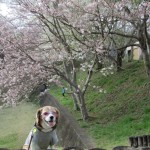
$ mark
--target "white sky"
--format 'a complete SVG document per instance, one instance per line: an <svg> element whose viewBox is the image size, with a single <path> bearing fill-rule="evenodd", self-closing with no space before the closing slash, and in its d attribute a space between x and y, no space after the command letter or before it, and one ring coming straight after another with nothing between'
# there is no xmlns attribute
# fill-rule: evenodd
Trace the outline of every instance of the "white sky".
<svg viewBox="0 0 150 150"><path fill-rule="evenodd" d="M5 16L9 14L9 9L5 3L0 3L0 14Z"/></svg>

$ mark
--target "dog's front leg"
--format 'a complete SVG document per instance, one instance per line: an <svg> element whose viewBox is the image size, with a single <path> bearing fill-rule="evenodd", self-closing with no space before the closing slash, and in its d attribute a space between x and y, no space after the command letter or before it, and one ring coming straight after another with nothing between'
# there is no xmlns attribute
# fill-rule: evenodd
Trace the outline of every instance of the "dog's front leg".
<svg viewBox="0 0 150 150"><path fill-rule="evenodd" d="M33 131L31 130L24 144L22 149L25 150L29 150L29 147L32 141L32 136L33 132L32 134Z"/></svg>
<svg viewBox="0 0 150 150"><path fill-rule="evenodd" d="M24 145L22 149L24 150L28 150L29 146L28 145Z"/></svg>
<svg viewBox="0 0 150 150"><path fill-rule="evenodd" d="M53 150L57 148L53 145L54 146L48 146L48 150Z"/></svg>

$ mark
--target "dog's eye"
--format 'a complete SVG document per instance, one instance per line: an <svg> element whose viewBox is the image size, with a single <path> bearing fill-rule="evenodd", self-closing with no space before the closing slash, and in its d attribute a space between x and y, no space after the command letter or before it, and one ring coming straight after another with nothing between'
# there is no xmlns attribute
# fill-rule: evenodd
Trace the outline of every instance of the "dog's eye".
<svg viewBox="0 0 150 150"><path fill-rule="evenodd" d="M56 112L52 112L53 115L56 115Z"/></svg>
<svg viewBox="0 0 150 150"><path fill-rule="evenodd" d="M44 112L43 115L47 116L49 113L48 112Z"/></svg>

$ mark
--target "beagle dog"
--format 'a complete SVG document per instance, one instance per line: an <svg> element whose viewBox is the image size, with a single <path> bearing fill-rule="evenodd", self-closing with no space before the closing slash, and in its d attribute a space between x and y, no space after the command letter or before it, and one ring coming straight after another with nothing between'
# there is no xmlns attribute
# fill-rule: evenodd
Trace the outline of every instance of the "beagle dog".
<svg viewBox="0 0 150 150"><path fill-rule="evenodd" d="M34 127L33 127L28 136L23 147L23 149L28 150L45 150L52 147L54 145L58 142L58 140L57 135L55 130L57 126L58 122L58 121L60 114L57 108L50 106L44 106L37 111L36 115L36 119Z"/></svg>

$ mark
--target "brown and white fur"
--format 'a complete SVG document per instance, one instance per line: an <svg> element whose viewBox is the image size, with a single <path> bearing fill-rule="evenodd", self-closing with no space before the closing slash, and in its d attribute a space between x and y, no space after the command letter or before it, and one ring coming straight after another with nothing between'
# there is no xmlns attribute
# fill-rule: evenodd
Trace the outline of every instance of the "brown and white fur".
<svg viewBox="0 0 150 150"><path fill-rule="evenodd" d="M49 145L51 145L56 144L57 140L57 136L55 130L57 126L59 117L60 117L60 114L57 108L50 106L44 106L37 111L36 116L35 126L33 128L30 132L23 147L23 149L28 150L40 150L47 149ZM35 133L33 132L34 130L35 132ZM43 147L41 146L44 145Z"/></svg>

